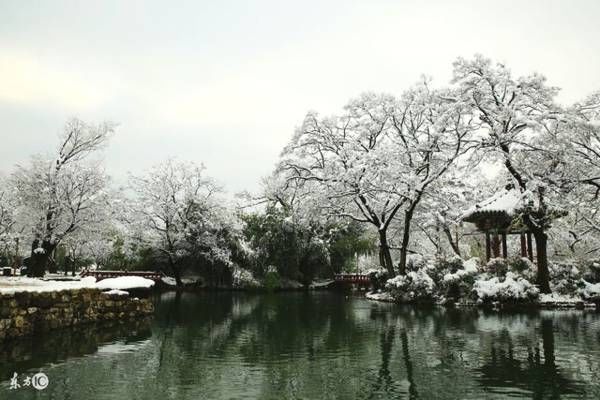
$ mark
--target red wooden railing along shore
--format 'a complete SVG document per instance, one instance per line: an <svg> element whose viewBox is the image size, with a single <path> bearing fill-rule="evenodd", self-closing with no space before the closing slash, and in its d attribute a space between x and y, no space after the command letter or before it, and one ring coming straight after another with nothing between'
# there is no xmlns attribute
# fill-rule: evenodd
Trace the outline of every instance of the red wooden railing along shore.
<svg viewBox="0 0 600 400"><path fill-rule="evenodd" d="M81 274L82 277L90 276L94 277L99 281L103 279L120 277L125 276L137 276L157 281L161 280L163 274L159 272L149 271L122 271L100 270L84 270Z"/></svg>

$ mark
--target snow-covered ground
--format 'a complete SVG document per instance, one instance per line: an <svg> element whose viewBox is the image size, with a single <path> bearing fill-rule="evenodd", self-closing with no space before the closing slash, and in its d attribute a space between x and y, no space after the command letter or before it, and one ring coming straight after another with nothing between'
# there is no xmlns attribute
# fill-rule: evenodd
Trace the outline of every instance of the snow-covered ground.
<svg viewBox="0 0 600 400"><path fill-rule="evenodd" d="M86 277L76 281L56 281L25 277L12 277L0 278L0 294L6 294L25 291L32 292L44 292L65 290L87 288L95 288L103 290L122 290L140 288L149 288L154 285L154 281L145 278L133 276L122 277L106 279L96 282L96 278L92 277Z"/></svg>
<svg viewBox="0 0 600 400"><path fill-rule="evenodd" d="M389 302L393 302L394 300L389 292L369 292L365 295L367 299L379 301Z"/></svg>
<svg viewBox="0 0 600 400"><path fill-rule="evenodd" d="M141 288L149 288L154 285L154 281L152 280L137 276L124 276L122 277L110 278L104 279L100 281L95 283L95 287L102 289L116 289L121 290Z"/></svg>
<svg viewBox="0 0 600 400"><path fill-rule="evenodd" d="M576 296L564 295L556 293L549 294L539 294L539 301L540 305L548 307L548 306L555 307L575 307L583 304L583 300L580 296Z"/></svg>

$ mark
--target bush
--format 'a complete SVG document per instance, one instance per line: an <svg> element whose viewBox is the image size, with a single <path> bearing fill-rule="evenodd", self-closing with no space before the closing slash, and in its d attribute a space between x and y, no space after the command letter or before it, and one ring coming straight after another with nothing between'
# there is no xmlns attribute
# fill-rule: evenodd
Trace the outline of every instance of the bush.
<svg viewBox="0 0 600 400"><path fill-rule="evenodd" d="M553 292L556 292L560 294L571 294L576 293L581 285L581 280L583 275L580 269L571 261L565 261L561 262L557 262L550 264L549 268Z"/></svg>
<svg viewBox="0 0 600 400"><path fill-rule="evenodd" d="M377 268L370 268L366 273L370 280L372 286L375 291L379 290L385 287L385 283L387 282L388 278L388 273L385 269Z"/></svg>
<svg viewBox="0 0 600 400"><path fill-rule="evenodd" d="M422 270L409 272L405 275L399 275L387 281L385 287L396 301L405 302L432 302L435 296L435 284L432 278L426 273L424 269L420 269Z"/></svg>
<svg viewBox="0 0 600 400"><path fill-rule="evenodd" d="M454 273L459 270L464 269L464 260L460 257L456 255L452 257L447 259L438 259L436 263L436 267L441 270L447 271L450 273Z"/></svg>
<svg viewBox="0 0 600 400"><path fill-rule="evenodd" d="M583 288L579 292L582 298L587 301L598 303L600 303L600 283L593 284L586 282L588 281L582 280Z"/></svg>
<svg viewBox="0 0 600 400"><path fill-rule="evenodd" d="M459 271L467 269L472 272L475 273L479 271L479 260L476 258L472 258L466 261L457 256L454 256L448 259L441 259L443 258L436 259L435 263L427 265L425 269L432 278L438 284L442 281L445 275L457 273Z"/></svg>
<svg viewBox="0 0 600 400"><path fill-rule="evenodd" d="M461 260L460 268L455 270L456 271L446 273L439 284L442 290L442 294L447 298L455 300L459 298L468 296L470 294L474 284L476 276L479 270L478 265L478 259L473 258L466 261ZM456 266L456 261L450 266L453 270Z"/></svg>
<svg viewBox="0 0 600 400"><path fill-rule="evenodd" d="M589 261L584 264L583 273L583 277L586 281L594 283L600 283L600 260L592 260L594 261Z"/></svg>
<svg viewBox="0 0 600 400"><path fill-rule="evenodd" d="M528 258L524 257L515 257L508 260L509 266L509 270L517 274L523 275L527 275L531 271L535 270L534 264Z"/></svg>
<svg viewBox="0 0 600 400"><path fill-rule="evenodd" d="M234 266L232 274L232 287L234 288L243 289L256 288L260 287L260 283L253 275L249 270L242 268L238 266Z"/></svg>
<svg viewBox="0 0 600 400"><path fill-rule="evenodd" d="M533 302L539 298L539 290L527 280L511 272L507 272L505 279L497 276L487 280L483 279L475 281L472 292L477 301L486 303L496 301L511 303Z"/></svg>
<svg viewBox="0 0 600 400"><path fill-rule="evenodd" d="M419 254L410 254L407 256L406 267L407 272L413 271L417 271L427 267L428 263L424 256L423 256Z"/></svg>
<svg viewBox="0 0 600 400"><path fill-rule="evenodd" d="M267 290L273 290L281 287L281 279L279 274L275 268L276 267L270 267L266 273L265 276L264 281L264 285Z"/></svg>
<svg viewBox="0 0 600 400"><path fill-rule="evenodd" d="M498 277L504 277L509 270L509 266L507 260L503 258L493 258L488 261L485 267L485 271L489 273Z"/></svg>

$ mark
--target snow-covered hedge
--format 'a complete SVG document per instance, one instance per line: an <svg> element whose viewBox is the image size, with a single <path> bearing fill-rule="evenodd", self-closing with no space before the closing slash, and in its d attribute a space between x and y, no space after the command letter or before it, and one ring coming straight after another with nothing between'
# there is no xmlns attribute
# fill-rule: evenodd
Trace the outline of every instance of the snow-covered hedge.
<svg viewBox="0 0 600 400"><path fill-rule="evenodd" d="M409 254L407 257L406 266L406 270L410 272L411 271L417 271L426 268L429 264L426 258L423 256L419 254Z"/></svg>
<svg viewBox="0 0 600 400"><path fill-rule="evenodd" d="M509 266L509 270L514 273L521 276L530 281L534 281L536 274L536 268L532 261L525 257L515 257L508 260Z"/></svg>
<svg viewBox="0 0 600 400"><path fill-rule="evenodd" d="M583 274L581 269L577 267L575 263L571 261L564 261L562 262L555 262L549 265L549 269L551 280L552 291L561 294L571 294L576 293L581 285Z"/></svg>
<svg viewBox="0 0 600 400"><path fill-rule="evenodd" d="M388 273L385 269L381 268L371 268L366 271L366 275L368 276L375 291L382 289L385 285L388 278Z"/></svg>
<svg viewBox="0 0 600 400"><path fill-rule="evenodd" d="M432 278L423 269L416 271L411 271L404 275L399 275L387 281L385 287L396 301L405 302L428 302L433 301L435 294L435 288L436 286Z"/></svg>
<svg viewBox="0 0 600 400"><path fill-rule="evenodd" d="M238 266L234 266L232 274L232 288L256 288L260 287L260 283L253 275L249 270L242 268Z"/></svg>
<svg viewBox="0 0 600 400"><path fill-rule="evenodd" d="M439 284L441 290L441 294L447 298L452 299L457 299L464 296L468 296L472 289L476 276L479 270L478 258L473 258L466 261L460 260L460 264L455 260L452 264L452 270L444 275Z"/></svg>
<svg viewBox="0 0 600 400"><path fill-rule="evenodd" d="M489 279L481 279L475 281L472 292L478 302L492 302L496 301L512 303L523 302L532 302L537 300L539 296L539 289L526 279L517 275L512 272L507 272L504 278L496 276Z"/></svg>
<svg viewBox="0 0 600 400"><path fill-rule="evenodd" d="M597 303L600 302L600 283L592 284L584 280L583 281L583 288L579 292L581 296L584 300Z"/></svg>
<svg viewBox="0 0 600 400"><path fill-rule="evenodd" d="M585 279L589 282L600 282L600 260L592 260L594 261L589 261L586 266L584 274L584 279Z"/></svg>
<svg viewBox="0 0 600 400"><path fill-rule="evenodd" d="M495 275L499 277L504 277L509 269L509 265L507 260L503 258L491 258L487 263L485 267L485 272Z"/></svg>
<svg viewBox="0 0 600 400"><path fill-rule="evenodd" d="M436 284L440 284L442 282L445 275L454 273L459 270L463 269L463 261L459 256L454 256L448 259L442 258L436 259L434 263L428 263L424 268L427 272L429 276L433 279Z"/></svg>

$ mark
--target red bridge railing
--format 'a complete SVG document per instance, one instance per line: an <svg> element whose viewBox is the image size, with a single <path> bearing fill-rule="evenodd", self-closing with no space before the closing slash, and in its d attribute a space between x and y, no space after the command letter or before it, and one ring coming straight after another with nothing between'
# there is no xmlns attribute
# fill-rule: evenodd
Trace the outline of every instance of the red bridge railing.
<svg viewBox="0 0 600 400"><path fill-rule="evenodd" d="M94 277L99 281L103 279L120 277L125 276L137 276L156 281L159 281L163 276L160 272L148 271L121 271L99 270L86 270L81 273L82 277L90 276Z"/></svg>
<svg viewBox="0 0 600 400"><path fill-rule="evenodd" d="M336 274L333 279L337 282L349 284L368 285L371 283L370 279L368 275L360 274Z"/></svg>

